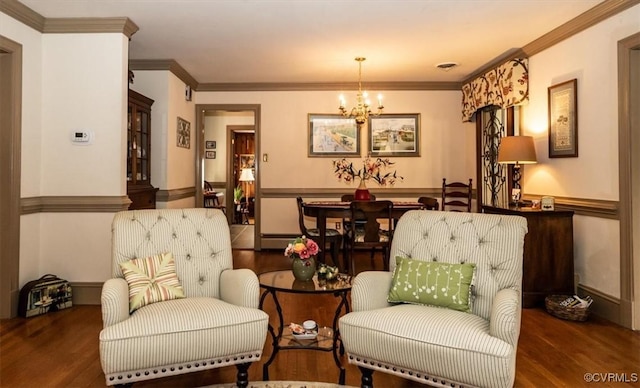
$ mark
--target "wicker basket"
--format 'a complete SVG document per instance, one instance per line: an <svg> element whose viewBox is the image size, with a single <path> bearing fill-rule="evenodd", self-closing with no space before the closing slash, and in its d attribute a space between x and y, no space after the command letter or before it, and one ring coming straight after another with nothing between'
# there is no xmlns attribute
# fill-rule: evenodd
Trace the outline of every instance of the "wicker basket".
<svg viewBox="0 0 640 388"><path fill-rule="evenodd" d="M562 306L561 303L571 295L550 295L545 298L545 304L547 312L556 317L567 320L576 321L587 321L589 314L589 307L576 307L578 306L570 307Z"/></svg>

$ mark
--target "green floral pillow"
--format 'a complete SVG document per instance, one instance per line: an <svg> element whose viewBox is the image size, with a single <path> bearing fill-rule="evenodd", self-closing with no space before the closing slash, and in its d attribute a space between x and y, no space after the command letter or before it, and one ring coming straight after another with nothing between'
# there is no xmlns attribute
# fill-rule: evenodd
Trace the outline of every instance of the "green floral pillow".
<svg viewBox="0 0 640 388"><path fill-rule="evenodd" d="M413 260L408 258L396 257L396 266L394 271L392 284L388 297L388 302L395 303L399 302L437 306L465 312L471 312L471 291L475 269L475 264L470 263L460 264L454 264Z"/></svg>

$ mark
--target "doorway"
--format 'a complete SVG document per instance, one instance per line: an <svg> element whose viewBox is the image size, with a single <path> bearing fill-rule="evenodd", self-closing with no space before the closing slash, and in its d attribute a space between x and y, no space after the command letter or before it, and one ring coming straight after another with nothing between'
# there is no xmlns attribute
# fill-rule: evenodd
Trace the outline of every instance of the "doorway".
<svg viewBox="0 0 640 388"><path fill-rule="evenodd" d="M197 163L196 169L198 182L196 204L203 206L203 189L206 185L219 193L232 233L232 240L237 242L234 248L260 250L260 214L259 165L258 161L259 149L260 105L231 105L213 104L211 105L197 105L198 148ZM243 240L241 246L236 245Z"/></svg>
<svg viewBox="0 0 640 388"><path fill-rule="evenodd" d="M0 318L11 318L17 316L19 289L20 227L21 133L22 69L22 45L0 36L0 97L0 220L2 233L0 233Z"/></svg>

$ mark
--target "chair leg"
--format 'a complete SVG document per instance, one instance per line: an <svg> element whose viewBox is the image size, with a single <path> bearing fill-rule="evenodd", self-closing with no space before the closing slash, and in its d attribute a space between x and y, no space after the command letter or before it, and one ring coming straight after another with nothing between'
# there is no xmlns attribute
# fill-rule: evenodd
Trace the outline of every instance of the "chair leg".
<svg viewBox="0 0 640 388"><path fill-rule="evenodd" d="M346 241L344 241L342 250L343 256L344 272L348 274L350 274L349 256L348 253L348 245Z"/></svg>
<svg viewBox="0 0 640 388"><path fill-rule="evenodd" d="M356 276L355 267L355 252L353 248L354 247L351 247L350 252L350 263L349 274L354 277Z"/></svg>
<svg viewBox="0 0 640 388"><path fill-rule="evenodd" d="M358 366L361 372L362 377L361 378L361 388L373 388L373 382L372 375L374 371L371 369L365 368L361 366Z"/></svg>
<svg viewBox="0 0 640 388"><path fill-rule="evenodd" d="M390 253L389 249L385 248L384 247L382 251L383 257L383 268L385 271L389 271L389 267Z"/></svg>
<svg viewBox="0 0 640 388"><path fill-rule="evenodd" d="M239 388L245 388L247 387L249 382L248 377L248 369L250 365L250 363L243 363L241 364L236 364L237 370L237 377L236 386Z"/></svg>
<svg viewBox="0 0 640 388"><path fill-rule="evenodd" d="M333 242L331 245L331 251L332 261L334 266L338 267L338 270L341 271L342 269L340 263L339 253L340 247L339 241L337 242Z"/></svg>

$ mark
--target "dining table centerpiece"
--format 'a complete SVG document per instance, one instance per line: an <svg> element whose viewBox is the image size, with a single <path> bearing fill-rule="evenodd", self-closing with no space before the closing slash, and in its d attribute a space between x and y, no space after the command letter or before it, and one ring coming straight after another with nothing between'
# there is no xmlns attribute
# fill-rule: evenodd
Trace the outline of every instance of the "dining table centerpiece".
<svg viewBox="0 0 640 388"><path fill-rule="evenodd" d="M304 235L291 241L285 249L284 254L286 256L292 258L292 271L295 279L302 281L308 281L312 279L316 271L316 256L319 251L319 247L317 243Z"/></svg>
<svg viewBox="0 0 640 388"><path fill-rule="evenodd" d="M402 176L398 175L396 170L391 171L387 171L388 167L396 164L387 158L381 158L379 157L374 159L369 156L362 161L362 167L358 168L354 167L354 163L345 158L333 161L334 172L339 181L343 181L349 184L359 178L359 185L355 192L354 196L355 200L370 200L370 194L366 184L367 180L372 180L381 186L394 185L396 181L405 179Z"/></svg>

